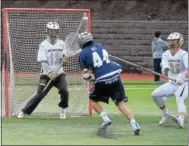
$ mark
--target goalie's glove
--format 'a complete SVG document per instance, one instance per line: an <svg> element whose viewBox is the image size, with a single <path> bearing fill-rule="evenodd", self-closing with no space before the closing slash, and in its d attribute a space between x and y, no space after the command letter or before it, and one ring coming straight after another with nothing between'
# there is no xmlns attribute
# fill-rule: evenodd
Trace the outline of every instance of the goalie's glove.
<svg viewBox="0 0 189 146"><path fill-rule="evenodd" d="M95 76L94 75L90 70L85 68L82 72L82 78L85 80L90 82L95 80Z"/></svg>
<svg viewBox="0 0 189 146"><path fill-rule="evenodd" d="M175 81L176 79L176 84L179 85L180 85L185 81L185 77L183 73L181 73L177 75Z"/></svg>
<svg viewBox="0 0 189 146"><path fill-rule="evenodd" d="M162 74L166 76L168 76L168 72L171 70L170 66L163 66L161 72L162 70Z"/></svg>
<svg viewBox="0 0 189 146"><path fill-rule="evenodd" d="M57 76L57 73L52 71L51 71L47 74L48 76L51 80L55 80Z"/></svg>
<svg viewBox="0 0 189 146"><path fill-rule="evenodd" d="M62 66L66 66L68 63L68 57L64 55L63 54L62 62Z"/></svg>

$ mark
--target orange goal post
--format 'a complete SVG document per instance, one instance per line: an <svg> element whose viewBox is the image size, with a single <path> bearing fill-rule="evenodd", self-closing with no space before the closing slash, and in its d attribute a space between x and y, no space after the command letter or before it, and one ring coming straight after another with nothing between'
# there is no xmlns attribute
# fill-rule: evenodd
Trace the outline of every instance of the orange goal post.
<svg viewBox="0 0 189 146"><path fill-rule="evenodd" d="M3 23L3 45L5 60L2 78L3 81L2 88L3 95L2 100L2 107L1 116L5 117L9 117L18 114L23 107L32 96L36 93L39 80L40 65L37 61L37 54L39 43L46 38L46 24L51 21L55 21L59 23L60 27L59 36L60 39L65 40L67 36L71 33L76 33L86 31L91 31L91 15L89 9L57 9L35 8L4 8L2 17ZM64 69L66 73L69 92L69 101L68 116L92 116L92 110L89 103L88 92L88 83L82 79L78 61L78 53L73 56L69 57L69 61L68 65ZM33 115L41 117L57 117L60 111L60 107L57 106L60 100L60 96L56 88L52 88L48 95L43 99L39 105L32 114ZM68 42L68 44L74 45L74 42Z"/></svg>

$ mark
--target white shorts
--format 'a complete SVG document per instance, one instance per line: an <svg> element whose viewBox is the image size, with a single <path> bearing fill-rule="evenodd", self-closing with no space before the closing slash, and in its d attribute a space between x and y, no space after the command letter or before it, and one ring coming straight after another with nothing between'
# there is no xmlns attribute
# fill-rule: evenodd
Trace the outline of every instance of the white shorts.
<svg viewBox="0 0 189 146"><path fill-rule="evenodd" d="M154 90L152 94L155 96L159 97L163 97L168 98L172 96L176 96L178 98L183 98L185 100L187 98L188 94L188 82L185 82L181 85L173 84L169 82L168 82L164 84Z"/></svg>

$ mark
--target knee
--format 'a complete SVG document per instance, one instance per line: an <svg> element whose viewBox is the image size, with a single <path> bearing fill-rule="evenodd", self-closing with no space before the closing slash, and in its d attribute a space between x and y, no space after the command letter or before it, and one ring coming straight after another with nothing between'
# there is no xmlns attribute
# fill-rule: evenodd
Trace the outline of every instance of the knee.
<svg viewBox="0 0 189 146"><path fill-rule="evenodd" d="M42 92L38 92L34 95L36 96L33 96L32 100L35 101L41 101L45 96L46 95Z"/></svg>
<svg viewBox="0 0 189 146"><path fill-rule="evenodd" d="M158 95L155 89L151 94L152 98L154 99L158 98Z"/></svg>
<svg viewBox="0 0 189 146"><path fill-rule="evenodd" d="M156 90L152 92L151 95L154 102L159 106L163 104L163 99L161 95L156 91Z"/></svg>

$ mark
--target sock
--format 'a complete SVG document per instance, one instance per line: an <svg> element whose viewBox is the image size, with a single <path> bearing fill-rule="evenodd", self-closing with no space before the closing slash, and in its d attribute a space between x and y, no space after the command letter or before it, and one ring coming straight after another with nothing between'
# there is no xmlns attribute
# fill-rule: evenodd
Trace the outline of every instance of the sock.
<svg viewBox="0 0 189 146"><path fill-rule="evenodd" d="M100 116L104 122L109 121L110 121L110 120L107 114L105 113L107 112L102 111L100 114Z"/></svg>
<svg viewBox="0 0 189 146"><path fill-rule="evenodd" d="M62 113L66 114L65 113L67 112L67 108L62 108Z"/></svg>
<svg viewBox="0 0 189 146"><path fill-rule="evenodd" d="M130 124L133 125L135 125L136 121L137 120L133 119L131 121L130 119Z"/></svg>
<svg viewBox="0 0 189 146"><path fill-rule="evenodd" d="M131 121L130 119L130 124L132 127L134 131L136 128L140 128L140 127L136 121L137 120L133 119Z"/></svg>
<svg viewBox="0 0 189 146"><path fill-rule="evenodd" d="M133 123L136 123L135 119L133 119L129 122Z"/></svg>
<svg viewBox="0 0 189 146"><path fill-rule="evenodd" d="M168 110L166 106L162 111L164 116L165 115L168 113Z"/></svg>

